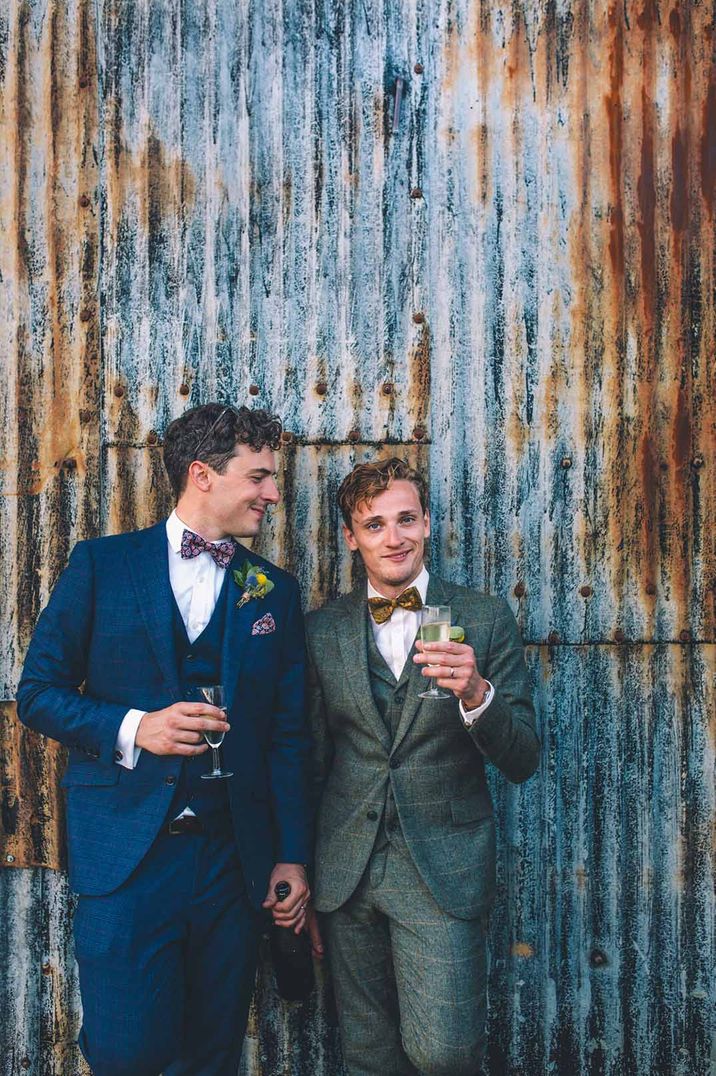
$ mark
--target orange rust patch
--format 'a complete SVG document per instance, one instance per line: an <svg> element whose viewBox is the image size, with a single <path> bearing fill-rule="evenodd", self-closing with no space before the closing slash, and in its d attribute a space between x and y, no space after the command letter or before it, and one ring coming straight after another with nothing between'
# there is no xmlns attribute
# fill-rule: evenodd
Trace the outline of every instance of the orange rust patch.
<svg viewBox="0 0 716 1076"><path fill-rule="evenodd" d="M511 947L511 955L518 958L527 959L534 957L535 953L534 947L530 944L526 942L515 942Z"/></svg>

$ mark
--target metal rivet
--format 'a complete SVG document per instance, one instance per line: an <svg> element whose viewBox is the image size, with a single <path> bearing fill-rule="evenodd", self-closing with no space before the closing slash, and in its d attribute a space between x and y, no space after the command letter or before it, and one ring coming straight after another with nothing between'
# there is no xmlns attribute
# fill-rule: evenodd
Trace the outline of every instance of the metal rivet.
<svg viewBox="0 0 716 1076"><path fill-rule="evenodd" d="M82 75L79 79L78 84L81 89L86 89L89 85L89 79L86 75Z"/></svg>
<svg viewBox="0 0 716 1076"><path fill-rule="evenodd" d="M661 471L664 472L668 471L669 465L667 461L663 460L662 460L659 465Z"/></svg>
<svg viewBox="0 0 716 1076"><path fill-rule="evenodd" d="M179 388L179 393L184 396L188 395L190 391L189 385L185 383L182 383Z"/></svg>
<svg viewBox="0 0 716 1076"><path fill-rule="evenodd" d="M360 441L360 431L356 428L352 428L348 433L347 437L349 442L355 443Z"/></svg>
<svg viewBox="0 0 716 1076"><path fill-rule="evenodd" d="M77 463L75 459L70 457L63 461L63 468L68 471L71 471L77 468Z"/></svg>
<svg viewBox="0 0 716 1076"><path fill-rule="evenodd" d="M416 440L423 440L427 435L427 431L425 427L421 425L417 425L413 431L413 438Z"/></svg>
<svg viewBox="0 0 716 1076"><path fill-rule="evenodd" d="M559 634L554 630L549 633L547 641L550 646L553 646L559 644L561 640Z"/></svg>
<svg viewBox="0 0 716 1076"><path fill-rule="evenodd" d="M151 429L148 433L146 438L147 444L152 445L156 444L158 440L158 436L156 432Z"/></svg>
<svg viewBox="0 0 716 1076"><path fill-rule="evenodd" d="M624 631L621 629L616 629L614 632L614 638L615 642L619 643L623 643L626 637Z"/></svg>
<svg viewBox="0 0 716 1076"><path fill-rule="evenodd" d="M392 395L394 390L394 386L392 382L384 382L382 386L382 393L388 396Z"/></svg>
<svg viewBox="0 0 716 1076"><path fill-rule="evenodd" d="M79 199L79 203L82 208L87 208L91 205L91 200L87 194L82 194Z"/></svg>
<svg viewBox="0 0 716 1076"><path fill-rule="evenodd" d="M415 324L423 324L425 321L425 313L418 311L412 314L412 319Z"/></svg>
<svg viewBox="0 0 716 1076"><path fill-rule="evenodd" d="M30 1068L31 1062L28 1057L24 1057L20 1062L20 1067L26 1070Z"/></svg>
<svg viewBox="0 0 716 1076"><path fill-rule="evenodd" d="M11 854L7 854L6 857L6 862L11 864L15 862L15 856Z"/></svg>
<svg viewBox="0 0 716 1076"><path fill-rule="evenodd" d="M582 597L587 597L591 596L593 592L592 588L588 585L582 585L579 592Z"/></svg>
<svg viewBox="0 0 716 1076"><path fill-rule="evenodd" d="M608 965L608 960L606 954L601 950L596 948L592 950L590 957L590 962L593 967L600 967Z"/></svg>
<svg viewBox="0 0 716 1076"><path fill-rule="evenodd" d="M414 187L410 193L410 197L415 200L421 199L423 196L422 188L418 187Z"/></svg>
<svg viewBox="0 0 716 1076"><path fill-rule="evenodd" d="M651 582L646 582L645 590L646 594L652 596L656 595L657 589L655 583Z"/></svg>
<svg viewBox="0 0 716 1076"><path fill-rule="evenodd" d="M424 71L424 67L422 63L418 62L414 64L414 72L417 74L422 74Z"/></svg>
<svg viewBox="0 0 716 1076"><path fill-rule="evenodd" d="M689 642L691 639L691 632L687 629L683 629L679 634L679 639L683 642Z"/></svg>
<svg viewBox="0 0 716 1076"><path fill-rule="evenodd" d="M125 391L124 387L120 384L116 384L113 391L115 396L120 398L124 395Z"/></svg>
<svg viewBox="0 0 716 1076"><path fill-rule="evenodd" d="M81 409L79 412L79 416L80 422L84 424L92 420L93 414L91 410L85 409Z"/></svg>
<svg viewBox="0 0 716 1076"><path fill-rule="evenodd" d="M254 384L251 384L248 391L250 395L254 396L258 395L260 390L258 385Z"/></svg>
<svg viewBox="0 0 716 1076"><path fill-rule="evenodd" d="M700 455L695 455L692 461L692 466L696 469L701 469L704 465L704 457Z"/></svg>
<svg viewBox="0 0 716 1076"><path fill-rule="evenodd" d="M524 582L520 581L515 585L513 592L516 597L520 598L525 595L526 589Z"/></svg>
<svg viewBox="0 0 716 1076"><path fill-rule="evenodd" d="M294 439L294 436L292 432L284 430L281 435L281 439L283 443L288 444L292 443Z"/></svg>
<svg viewBox="0 0 716 1076"><path fill-rule="evenodd" d="M84 323L88 322L93 317L94 311L92 307L84 307L80 312L80 321Z"/></svg>
<svg viewBox="0 0 716 1076"><path fill-rule="evenodd" d="M316 391L318 395L322 396L326 394L328 387L326 381L321 381L316 384Z"/></svg>
<svg viewBox="0 0 716 1076"><path fill-rule="evenodd" d="M572 464L572 459L569 457L564 457L561 461L561 466L563 469L567 469L571 468Z"/></svg>

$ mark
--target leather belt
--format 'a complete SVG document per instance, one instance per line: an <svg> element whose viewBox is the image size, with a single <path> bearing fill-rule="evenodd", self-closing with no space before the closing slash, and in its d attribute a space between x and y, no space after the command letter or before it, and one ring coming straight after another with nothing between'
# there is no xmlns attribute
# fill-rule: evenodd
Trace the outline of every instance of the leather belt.
<svg viewBox="0 0 716 1076"><path fill-rule="evenodd" d="M167 832L171 835L194 834L200 834L206 832L202 823L198 817L190 815L185 815L171 820L167 826Z"/></svg>

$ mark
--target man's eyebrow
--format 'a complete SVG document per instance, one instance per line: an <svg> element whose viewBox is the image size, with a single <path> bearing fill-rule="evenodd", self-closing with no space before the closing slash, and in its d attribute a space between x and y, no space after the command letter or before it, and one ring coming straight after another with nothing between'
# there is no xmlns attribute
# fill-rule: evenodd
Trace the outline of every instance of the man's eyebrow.
<svg viewBox="0 0 716 1076"><path fill-rule="evenodd" d="M264 476L273 475L274 477L278 474L276 471L272 471L267 468L253 468L248 472L248 475L259 475Z"/></svg>

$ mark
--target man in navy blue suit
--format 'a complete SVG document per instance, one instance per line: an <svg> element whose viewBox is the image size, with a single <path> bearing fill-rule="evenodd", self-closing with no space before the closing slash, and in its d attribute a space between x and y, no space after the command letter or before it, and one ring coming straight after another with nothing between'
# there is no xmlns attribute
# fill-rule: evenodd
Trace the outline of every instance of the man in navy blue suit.
<svg viewBox="0 0 716 1076"><path fill-rule="evenodd" d="M80 1046L96 1076L236 1076L255 976L258 937L267 908L280 926L301 930L310 893L304 871L311 847L306 774L309 745L303 710L304 643L298 586L292 577L238 544L237 537L254 537L268 508L278 501L274 455L281 433L280 420L263 411L209 404L191 409L168 426L163 458L178 503L169 519L145 530L78 543L36 627L17 696L21 721L70 748L66 776L70 882L79 895L74 930L83 1006ZM227 779L203 780L209 767L205 731L227 732L222 749ZM217 684L225 688L226 712L201 700L200 686ZM280 904L272 893L279 879L290 882L291 894ZM251 568L248 586L241 570L248 559Z"/></svg>

